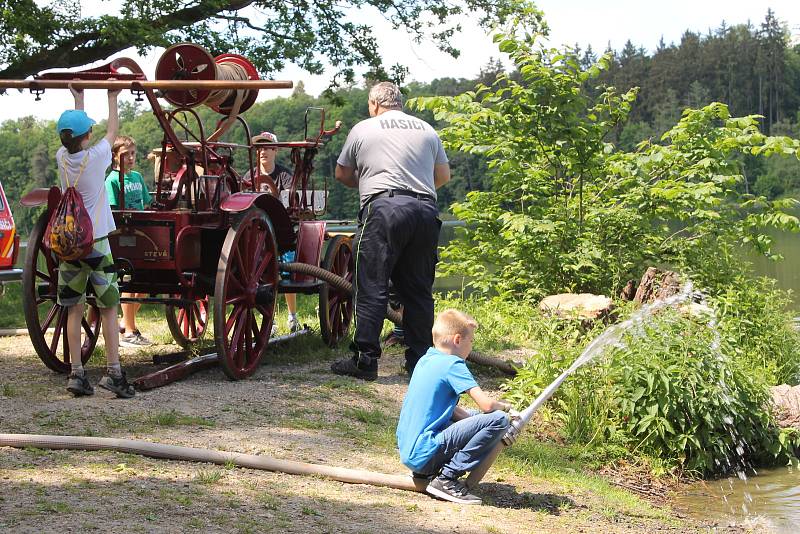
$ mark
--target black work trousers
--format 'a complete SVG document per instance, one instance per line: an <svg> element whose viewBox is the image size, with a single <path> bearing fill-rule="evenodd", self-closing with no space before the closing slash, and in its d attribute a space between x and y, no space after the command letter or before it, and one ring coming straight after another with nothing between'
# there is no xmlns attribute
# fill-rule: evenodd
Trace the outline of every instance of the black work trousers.
<svg viewBox="0 0 800 534"><path fill-rule="evenodd" d="M411 196L380 196L368 203L360 212L358 233L354 245L356 255L355 276L355 325L354 344L360 355L377 359L381 354L380 336L389 298L389 280L391 279L398 297L404 307L403 318L404 339L408 348L405 355L407 368L411 370L432 344L432 328L434 313L432 289L438 257L437 250L441 223L435 201Z"/></svg>

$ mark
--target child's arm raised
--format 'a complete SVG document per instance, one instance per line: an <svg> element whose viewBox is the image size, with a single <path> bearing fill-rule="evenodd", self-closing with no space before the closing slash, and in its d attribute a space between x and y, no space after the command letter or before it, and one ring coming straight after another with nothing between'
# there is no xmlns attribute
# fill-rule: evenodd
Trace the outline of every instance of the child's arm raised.
<svg viewBox="0 0 800 534"><path fill-rule="evenodd" d="M69 88L74 98L75 106L75 110L84 110L84 94L83 89L75 89L70 84Z"/></svg>
<svg viewBox="0 0 800 534"><path fill-rule="evenodd" d="M119 130L119 121L117 100L120 90L108 90L108 107L107 132L104 138L108 141L109 145L112 145L117 137Z"/></svg>
<svg viewBox="0 0 800 534"><path fill-rule="evenodd" d="M511 404L506 402L493 399L489 396L478 386L476 386L466 391L477 405L480 410L485 413L489 413L496 410L507 411L512 408Z"/></svg>

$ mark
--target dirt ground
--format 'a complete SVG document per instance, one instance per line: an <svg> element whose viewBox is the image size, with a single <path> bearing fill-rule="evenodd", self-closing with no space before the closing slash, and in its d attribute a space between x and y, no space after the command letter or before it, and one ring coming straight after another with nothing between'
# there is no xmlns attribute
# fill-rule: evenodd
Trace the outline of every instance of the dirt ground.
<svg viewBox="0 0 800 534"><path fill-rule="evenodd" d="M443 532L466 533L589 532L683 532L707 529L663 510L619 512L590 490L569 484L520 476L496 466L485 477L479 492L486 500L485 506L459 506L432 499L425 494L224 466L152 459L114 452L55 451L0 448L0 532L70 532L94 530L120 532ZM75 399L64 389L65 377L49 372L37 358L26 336L0 338L0 432L120 437L246 453L395 474L407 474L394 449L394 425L407 384L399 350L388 354L382 362L379 379L372 384L333 376L329 371L330 359L339 356L304 340L291 341L287 347L270 349L265 362L251 378L238 382L228 381L219 369L202 372L184 381L121 400L99 388L93 397ZM133 377L154 370L151 354L125 350L122 361ZM100 378L103 368L93 361L88 372L93 383ZM159 350L172 353L178 347L166 344L163 335ZM308 345L316 346L313 359L302 355Z"/></svg>

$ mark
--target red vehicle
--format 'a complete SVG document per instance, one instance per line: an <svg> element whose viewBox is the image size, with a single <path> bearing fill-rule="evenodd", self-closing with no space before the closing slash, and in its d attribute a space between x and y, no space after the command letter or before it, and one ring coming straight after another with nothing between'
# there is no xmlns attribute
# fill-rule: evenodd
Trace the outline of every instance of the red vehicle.
<svg viewBox="0 0 800 534"><path fill-rule="evenodd" d="M16 262L20 247L19 238L17 234L13 217L1 183L0 184L0 282L6 281L19 280L22 272L21 269L15 269Z"/></svg>
<svg viewBox="0 0 800 534"><path fill-rule="evenodd" d="M260 81L254 67L243 57L227 53L214 58L200 46L184 43L167 49L157 64L155 81L148 81L138 65L127 57L88 71L44 74L31 80L0 80L0 88L23 87L39 93L51 88L125 88L146 97L164 134L158 153L153 206L143 211L121 209L114 212L117 230L109 236L120 277L120 291L149 294L146 298L129 298L122 301L166 304L166 319L176 342L187 347L202 338L212 317L216 352L225 373L232 379L246 378L256 370L268 343L279 293L319 293L321 333L330 346L347 335L352 315L352 296L317 279L295 273L283 280L279 268L279 255L291 249L297 252L296 262L322 268L349 281L353 267L352 247L347 236L328 236L324 221L313 220L324 211L327 184L313 181L313 160L320 146L339 129L325 130L325 111L307 112L305 139L268 145L290 152L294 169L291 187L277 196L262 189L259 171L247 182L241 177L255 165L258 146L253 144L250 128L240 114L254 104L258 88L291 87L291 82ZM29 238L23 274L24 310L31 341L44 364L58 372L69 372L71 357L66 340L66 310L56 303L57 265L43 247L43 234L51 213L61 197L60 187L31 191L21 202L27 206L46 205L48 209L37 221ZM90 358L99 334L99 313L87 313L83 322L82 361ZM224 116L209 134L194 107L204 103ZM245 144L221 140L233 126L244 134ZM308 135L310 113L320 116L318 132ZM166 99L173 107L163 109L158 98ZM119 205L125 206L123 183ZM322 262L323 243L330 239ZM95 307L90 295L89 307Z"/></svg>

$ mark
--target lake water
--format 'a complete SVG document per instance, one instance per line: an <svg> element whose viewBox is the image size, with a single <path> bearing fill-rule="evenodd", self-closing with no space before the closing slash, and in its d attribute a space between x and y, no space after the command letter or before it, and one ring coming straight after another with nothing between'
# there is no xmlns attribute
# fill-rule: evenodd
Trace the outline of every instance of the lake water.
<svg viewBox="0 0 800 534"><path fill-rule="evenodd" d="M800 234L792 234L787 232L771 233L774 240L774 246L775 252L782 254L784 259L778 262L772 261L754 254L747 254L746 258L752 262L758 275L771 277L776 279L780 288L792 291L796 310L800 311Z"/></svg>
<svg viewBox="0 0 800 534"><path fill-rule="evenodd" d="M785 534L794 534L800 531L800 471L789 467L773 469L758 470L758 474L750 476L743 480L736 477L712 481L705 481L694 484L675 499L674 504L676 509L694 518L715 521L722 527L733 526L745 527L754 532Z"/></svg>

